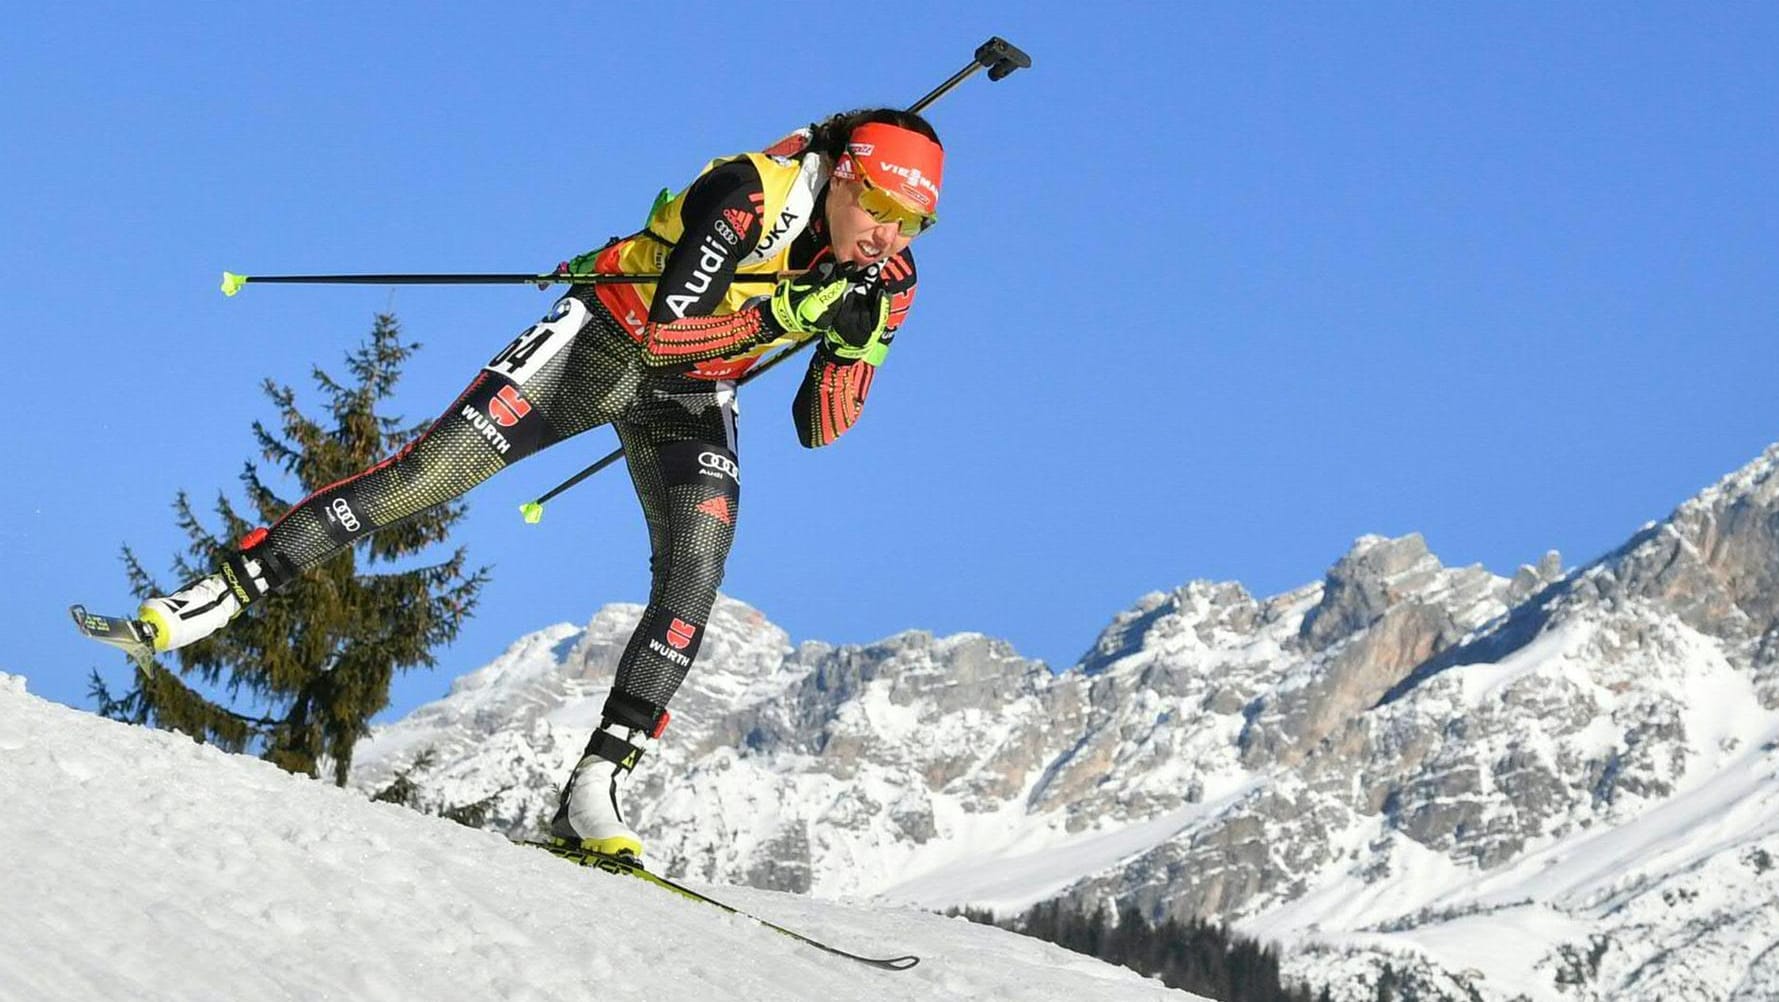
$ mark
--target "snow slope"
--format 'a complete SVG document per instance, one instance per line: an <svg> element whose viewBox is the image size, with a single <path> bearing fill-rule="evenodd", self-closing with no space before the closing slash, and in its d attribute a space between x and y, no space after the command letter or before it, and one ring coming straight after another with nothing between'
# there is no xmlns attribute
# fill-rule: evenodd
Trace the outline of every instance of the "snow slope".
<svg viewBox="0 0 1779 1002"><path fill-rule="evenodd" d="M915 952L925 959L911 972L879 972L819 953L754 924L623 878L575 868L535 850L283 772L257 759L228 755L179 735L121 725L29 696L20 677L0 677L0 1002L96 999L410 1000L701 999L1191 999L1127 971L1034 940L912 909L829 902L748 888L714 887L717 897L864 953Z"/></svg>
<svg viewBox="0 0 1779 1002"><path fill-rule="evenodd" d="M938 638L915 630L860 647L791 640L757 610L723 597L710 619L701 663L676 698L673 731L638 769L625 799L660 867L701 879L931 908L966 903L1012 914L1041 899L1089 908L1134 906L1149 917L1213 917L1280 946L1286 975L1349 1002L1371 999L1385 972L1419 998L1505 1002L1774 1002L1779 999L1779 444L1599 559L1567 573L1556 552L1506 578L1479 567L1446 567L1418 536L1361 538L1317 583L1259 599L1235 582L1194 582L1120 612L1075 667L1059 674L980 633ZM582 630L566 624L520 639L504 657L454 683L451 694L360 743L353 782L377 790L425 748L438 754L418 782L437 804L492 802L491 825L508 832L537 831L591 728L639 609L608 605Z"/></svg>

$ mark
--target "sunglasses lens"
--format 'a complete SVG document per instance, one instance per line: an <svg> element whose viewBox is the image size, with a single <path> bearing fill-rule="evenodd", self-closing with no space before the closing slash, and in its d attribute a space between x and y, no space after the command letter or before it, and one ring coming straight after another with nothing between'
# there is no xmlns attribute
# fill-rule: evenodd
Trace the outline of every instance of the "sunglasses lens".
<svg viewBox="0 0 1779 1002"><path fill-rule="evenodd" d="M859 195L860 206L879 223L895 223L903 236L914 237L936 221L934 216L918 213L904 205L888 193L867 183Z"/></svg>

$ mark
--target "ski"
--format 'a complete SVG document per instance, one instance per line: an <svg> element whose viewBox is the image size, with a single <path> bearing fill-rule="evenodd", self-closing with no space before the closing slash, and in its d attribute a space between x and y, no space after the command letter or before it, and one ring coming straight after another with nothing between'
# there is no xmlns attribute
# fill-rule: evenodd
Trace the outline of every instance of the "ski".
<svg viewBox="0 0 1779 1002"><path fill-rule="evenodd" d="M77 604L71 606L69 611L77 627L83 635L121 649L145 672L153 673L158 666L155 660L152 636L147 625L136 620L89 613L84 606Z"/></svg>
<svg viewBox="0 0 1779 1002"><path fill-rule="evenodd" d="M632 876L689 899L713 906L726 912L744 917L781 934L828 953L881 969L899 971L913 968L921 958L912 955L889 958L872 958L850 953L717 900L647 870L640 864L629 858L570 848L546 842L524 841L524 845L537 847L566 860L614 874Z"/></svg>

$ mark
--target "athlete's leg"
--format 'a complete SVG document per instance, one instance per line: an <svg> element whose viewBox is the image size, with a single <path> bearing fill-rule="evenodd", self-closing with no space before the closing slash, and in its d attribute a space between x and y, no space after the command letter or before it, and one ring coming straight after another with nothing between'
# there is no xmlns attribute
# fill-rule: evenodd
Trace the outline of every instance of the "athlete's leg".
<svg viewBox="0 0 1779 1002"><path fill-rule="evenodd" d="M622 658L600 722L563 792L551 831L557 838L606 853L641 852L640 839L623 818L616 799L619 783L639 760L649 741L666 727L668 703L694 663L721 580L739 512L734 385L670 377L645 383L633 410L616 424L651 535L652 586L649 602Z"/></svg>
<svg viewBox="0 0 1779 1002"><path fill-rule="evenodd" d="M182 646L215 631L246 606L372 533L457 498L511 464L554 443L615 418L638 379L614 322L594 300L578 291L562 298L545 318L520 334L478 374L466 390L420 437L392 457L360 473L319 490L292 507L268 529L252 532L212 575L174 595L145 601L140 616L153 627L157 650Z"/></svg>

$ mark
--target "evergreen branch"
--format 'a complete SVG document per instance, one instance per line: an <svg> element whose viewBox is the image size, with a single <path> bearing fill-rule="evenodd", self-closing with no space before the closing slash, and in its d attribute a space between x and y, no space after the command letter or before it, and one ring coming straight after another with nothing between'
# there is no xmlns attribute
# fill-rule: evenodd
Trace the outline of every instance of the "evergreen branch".
<svg viewBox="0 0 1779 1002"><path fill-rule="evenodd" d="M140 600L162 592L153 576L143 567L131 548L127 545L122 547L121 558L124 564L131 594Z"/></svg>
<svg viewBox="0 0 1779 1002"><path fill-rule="evenodd" d="M292 472L301 455L299 451L270 432L261 421L255 420L252 425L254 436L264 459L275 463L288 472Z"/></svg>

